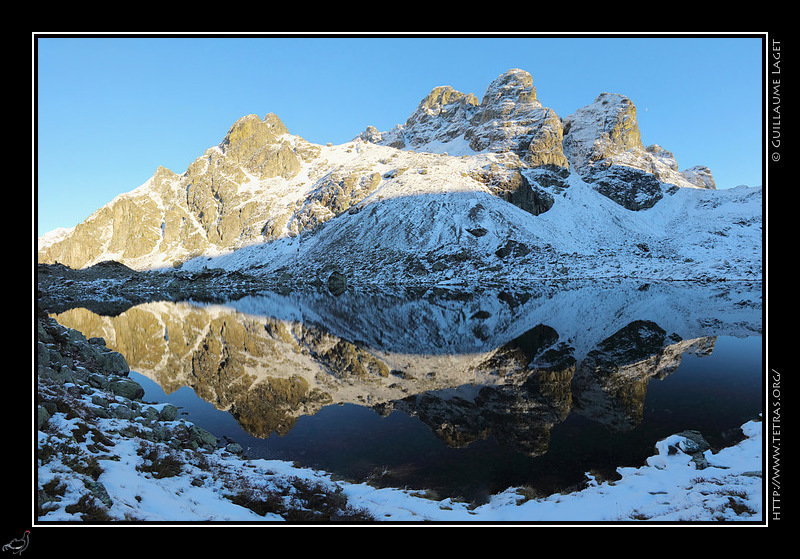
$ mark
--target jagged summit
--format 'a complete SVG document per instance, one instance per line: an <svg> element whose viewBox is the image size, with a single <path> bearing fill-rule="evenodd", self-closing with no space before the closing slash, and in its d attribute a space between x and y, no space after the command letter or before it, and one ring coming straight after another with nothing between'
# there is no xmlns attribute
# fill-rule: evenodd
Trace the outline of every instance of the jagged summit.
<svg viewBox="0 0 800 559"><path fill-rule="evenodd" d="M515 68L494 79L481 97L446 86L434 87L403 124L383 133L371 127L346 144L317 146L290 132L276 114L246 115L235 121L219 143L207 149L180 175L161 167L144 185L116 198L73 229L39 240L39 262L58 262L76 268L114 259L136 269L172 267L228 267L272 277L315 277L333 270L368 281L451 281L455 278L564 277L634 275L652 277L760 277L760 188L717 193L710 170L701 166L680 171L673 154L658 145L643 146L633 102L622 94L602 93L592 102L563 118L538 100L530 73Z"/></svg>
<svg viewBox="0 0 800 559"><path fill-rule="evenodd" d="M359 136L363 140L399 148L457 155L480 153L513 153L521 159L521 166L559 170L562 177L569 168L583 179L596 185L598 190L629 209L641 209L652 206L663 196L662 185L677 187L716 188L708 167L696 167L680 172L673 154L656 145L643 147L636 117L636 106L627 96L603 92L593 102L562 119L551 109L544 107L537 98L531 75L524 70L511 69L492 81L479 104L474 94L463 94L448 86L437 87L423 100L405 123L383 134L372 126Z"/></svg>
<svg viewBox="0 0 800 559"><path fill-rule="evenodd" d="M374 127L370 127L358 137L364 140L393 147L440 153L446 151L452 155L481 152L501 152L512 151L523 157L532 139L538 131L554 113L544 107L536 98L536 92L531 75L523 70L513 69L504 73L490 84L479 103L474 93L464 94L448 86L435 87L420 103L404 124L384 133L379 133Z"/></svg>
<svg viewBox="0 0 800 559"><path fill-rule="evenodd" d="M636 118L636 107L628 97L618 94L602 93L591 103L564 119L564 150L575 171L586 181L593 184L598 191L630 209L641 209L653 206L664 195L664 184L669 189L680 187L715 188L710 171L705 167L696 167L679 173L674 155L658 145L644 146L641 141L641 136Z"/></svg>

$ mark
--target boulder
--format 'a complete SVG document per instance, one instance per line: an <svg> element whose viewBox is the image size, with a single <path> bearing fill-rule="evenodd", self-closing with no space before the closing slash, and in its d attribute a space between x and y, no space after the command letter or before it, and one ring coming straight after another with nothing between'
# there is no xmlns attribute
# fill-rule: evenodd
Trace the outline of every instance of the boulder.
<svg viewBox="0 0 800 559"><path fill-rule="evenodd" d="M159 419L162 421L173 421L177 418L178 414L178 409L174 405L168 404L163 406L159 413Z"/></svg>
<svg viewBox="0 0 800 559"><path fill-rule="evenodd" d="M204 447L211 448L215 447L217 443L217 438L207 431L199 427L192 425L189 430L189 433L191 440Z"/></svg>
<svg viewBox="0 0 800 559"><path fill-rule="evenodd" d="M88 378L88 382L93 388L108 389L109 387L109 381L106 375L95 373L91 373Z"/></svg>
<svg viewBox="0 0 800 559"><path fill-rule="evenodd" d="M129 365L123 355L115 351L108 351L100 353L97 357L98 364L102 369L110 374L114 374L122 376L127 376L130 371Z"/></svg>
<svg viewBox="0 0 800 559"><path fill-rule="evenodd" d="M527 255L530 251L530 248L524 243L519 242L509 238L506 243L495 252L495 255L499 258L503 259L509 256L514 257L519 257Z"/></svg>
<svg viewBox="0 0 800 559"><path fill-rule="evenodd" d="M41 430L44 425L50 417L50 415L46 409L42 405L37 408L37 430Z"/></svg>
<svg viewBox="0 0 800 559"><path fill-rule="evenodd" d="M122 404L112 406L110 412L112 417L119 419L125 419L129 420L134 418L135 414L134 411L129 406Z"/></svg>
<svg viewBox="0 0 800 559"><path fill-rule="evenodd" d="M231 442L226 445L225 449L229 452L233 454L242 454L245 452L244 451L243 447L239 444L235 442Z"/></svg>
<svg viewBox="0 0 800 559"><path fill-rule="evenodd" d="M676 434L683 439L677 444L678 449L691 456L694 463L697 469L704 469L709 465L705 457L704 453L712 448L699 431L693 430L687 430Z"/></svg>
<svg viewBox="0 0 800 559"><path fill-rule="evenodd" d="M141 399L144 395L144 390L139 384L132 380L127 378L119 378L111 381L109 384L109 389L116 395L132 400L136 400Z"/></svg>

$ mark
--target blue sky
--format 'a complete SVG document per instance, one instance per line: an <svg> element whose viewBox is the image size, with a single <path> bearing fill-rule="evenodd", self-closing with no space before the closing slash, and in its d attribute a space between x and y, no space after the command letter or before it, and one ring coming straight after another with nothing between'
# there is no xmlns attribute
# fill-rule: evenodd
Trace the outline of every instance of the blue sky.
<svg viewBox="0 0 800 559"><path fill-rule="evenodd" d="M34 108L37 164L37 236L56 227L73 227L116 196L142 185L160 164L180 174L209 147L218 144L235 121L243 115L275 113L292 132L314 143L346 143L370 125L385 131L405 120L434 86L448 85L481 98L489 83L511 67L531 72L539 101L563 117L588 104L601 92L623 93L635 103L644 144L658 144L674 153L681 169L707 164L720 188L762 183L762 37L518 37L265 37L67 37L36 37Z"/></svg>

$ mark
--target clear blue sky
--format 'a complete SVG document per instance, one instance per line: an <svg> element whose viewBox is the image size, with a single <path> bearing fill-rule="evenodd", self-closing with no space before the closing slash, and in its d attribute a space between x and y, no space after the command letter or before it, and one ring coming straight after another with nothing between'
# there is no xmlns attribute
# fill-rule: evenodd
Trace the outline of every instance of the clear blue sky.
<svg viewBox="0 0 800 559"><path fill-rule="evenodd" d="M371 124L383 132L404 121L434 86L448 85L481 98L489 83L511 67L531 72L540 102L564 118L603 92L623 93L636 104L643 143L657 143L674 154L681 169L701 164L709 166L719 188L762 183L762 61L760 37L623 38L397 37L342 38L264 37L240 38L141 37L93 37L36 37L35 79L36 154L38 158L37 236L56 227L72 227L118 195L142 185L160 164L180 174L209 147L218 144L235 121L243 115L275 113L292 132L314 143L346 143Z"/></svg>

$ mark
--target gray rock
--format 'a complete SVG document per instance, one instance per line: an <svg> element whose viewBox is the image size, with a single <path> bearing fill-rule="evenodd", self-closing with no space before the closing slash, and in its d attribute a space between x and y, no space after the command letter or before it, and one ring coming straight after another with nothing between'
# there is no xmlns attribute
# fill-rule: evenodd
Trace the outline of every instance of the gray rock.
<svg viewBox="0 0 800 559"><path fill-rule="evenodd" d="M49 343L53 341L52 337L49 332L45 329L44 325L41 321L37 320L37 327L36 338L39 344Z"/></svg>
<svg viewBox="0 0 800 559"><path fill-rule="evenodd" d="M97 373L88 375L88 382L90 386L104 390L109 388L109 381L107 377L103 375Z"/></svg>
<svg viewBox="0 0 800 559"><path fill-rule="evenodd" d="M686 439L682 449L686 452L704 452L710 449L710 445L699 431L695 430L686 430L675 434Z"/></svg>
<svg viewBox="0 0 800 559"><path fill-rule="evenodd" d="M51 416L56 413L58 412L58 405L54 402L48 401L44 401L41 405L50 415Z"/></svg>
<svg viewBox="0 0 800 559"><path fill-rule="evenodd" d="M38 364L49 364L50 360L50 351L46 344L41 341L37 341L37 353L36 357Z"/></svg>
<svg viewBox="0 0 800 559"><path fill-rule="evenodd" d="M72 329L65 329L65 333L66 339L68 344L83 345L89 344L86 338L80 331Z"/></svg>
<svg viewBox="0 0 800 559"><path fill-rule="evenodd" d="M98 395L93 395L91 400L94 405L104 408L108 408L109 407L109 403L107 399Z"/></svg>
<svg viewBox="0 0 800 559"><path fill-rule="evenodd" d="M115 351L108 351L100 354L97 359L98 365L110 373L125 376L130 372L129 366L123 355Z"/></svg>
<svg viewBox="0 0 800 559"><path fill-rule="evenodd" d="M243 447L237 443L233 442L226 445L226 450L234 454L242 454L244 451Z"/></svg>
<svg viewBox="0 0 800 559"><path fill-rule="evenodd" d="M37 430L41 430L44 425L50 417L50 415L46 409L42 406L37 407Z"/></svg>
<svg viewBox="0 0 800 559"><path fill-rule="evenodd" d="M129 407L125 405L120 404L112 408L111 413L112 417L119 419L125 419L129 420L134 418L134 414L133 410Z"/></svg>
<svg viewBox="0 0 800 559"><path fill-rule="evenodd" d="M111 507L113 504L113 502L104 486L101 482L97 481L87 480L89 481L83 481L92 494L94 496L104 505L107 507Z"/></svg>
<svg viewBox="0 0 800 559"><path fill-rule="evenodd" d="M530 248L524 243L509 239L506 243L495 252L496 256L502 259L508 256L517 257L525 256L530 252Z"/></svg>
<svg viewBox="0 0 800 559"><path fill-rule="evenodd" d="M37 368L38 376L43 379L47 379L56 384L61 385L65 383L63 376L59 374L60 373L49 366L40 364Z"/></svg>
<svg viewBox="0 0 800 559"><path fill-rule="evenodd" d="M107 419L111 418L111 414L109 412L107 408L99 407L94 407L91 411L94 417Z"/></svg>
<svg viewBox="0 0 800 559"><path fill-rule="evenodd" d="M149 420L155 420L159 418L159 413L157 409L151 406L148 406L143 409L142 413L142 417Z"/></svg>
<svg viewBox="0 0 800 559"><path fill-rule="evenodd" d="M63 364L71 368L73 365L73 361L70 357L62 355L58 350L51 348L49 352L49 364L53 369L58 370Z"/></svg>
<svg viewBox="0 0 800 559"><path fill-rule="evenodd" d="M178 409L174 405L168 404L163 407L159 413L159 419L162 421L175 421L178 415Z"/></svg>
<svg viewBox="0 0 800 559"><path fill-rule="evenodd" d="M683 452L691 456L693 461L696 465L697 469L703 469L709 466L704 453L712 448L699 431L693 430L687 430L676 434L684 438L678 445L679 449Z"/></svg>
<svg viewBox="0 0 800 559"><path fill-rule="evenodd" d="M132 380L127 378L121 378L111 381L109 384L109 389L116 395L132 400L141 399L144 395L144 390L139 384Z"/></svg>
<svg viewBox="0 0 800 559"><path fill-rule="evenodd" d="M217 442L217 438L213 435L207 431L203 429L196 426L192 426L189 432L192 440L203 446L208 447L212 447L216 446Z"/></svg>
<svg viewBox="0 0 800 559"><path fill-rule="evenodd" d="M72 368L65 365L62 365L58 371L58 374L63 378L64 382L75 382L75 379Z"/></svg>

